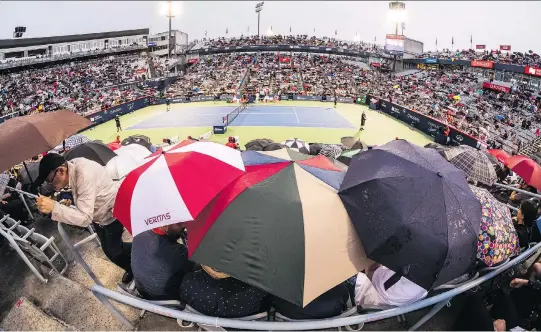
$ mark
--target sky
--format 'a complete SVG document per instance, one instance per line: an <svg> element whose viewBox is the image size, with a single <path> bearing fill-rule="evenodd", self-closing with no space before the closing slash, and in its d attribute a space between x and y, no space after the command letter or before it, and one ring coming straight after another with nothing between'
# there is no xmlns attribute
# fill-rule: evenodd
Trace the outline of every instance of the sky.
<svg viewBox="0 0 541 332"><path fill-rule="evenodd" d="M437 38L439 49L452 47L451 41L454 37L454 49L470 48L470 36L474 37L472 45L483 44L489 49L499 48L499 45L511 45L513 51L528 51L541 52L541 39L539 35L541 28L541 1L405 1L406 7L405 28L404 33L407 37L424 42L425 51L434 50ZM164 12L165 1L0 1L0 39L11 39L15 26L27 26L25 37L41 37L146 28L152 33L165 32L168 28L168 21ZM291 26L292 34L304 34L320 36L333 36L336 30L338 39L353 40L357 34L365 42L383 44L386 33L394 33L394 24L388 18L388 1L266 1L261 13L260 32L265 35L271 28L274 34L288 34ZM238 36L257 33L257 15L253 9L259 1L174 1L175 16L172 23L173 28L187 33L190 40L204 37L205 31L210 38L226 36Z"/></svg>

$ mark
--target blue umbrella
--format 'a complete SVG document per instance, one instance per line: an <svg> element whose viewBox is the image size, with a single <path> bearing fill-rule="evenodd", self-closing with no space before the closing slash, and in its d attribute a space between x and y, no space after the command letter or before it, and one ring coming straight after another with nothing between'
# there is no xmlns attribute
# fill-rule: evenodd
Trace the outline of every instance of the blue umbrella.
<svg viewBox="0 0 541 332"><path fill-rule="evenodd" d="M363 244L368 257L382 264L427 290L452 280L470 271L475 262L477 249L477 236L479 232L481 219L481 206L468 185L465 173L449 163L436 150L422 148L403 140L396 140L364 152L353 157L340 189L339 194Z"/></svg>

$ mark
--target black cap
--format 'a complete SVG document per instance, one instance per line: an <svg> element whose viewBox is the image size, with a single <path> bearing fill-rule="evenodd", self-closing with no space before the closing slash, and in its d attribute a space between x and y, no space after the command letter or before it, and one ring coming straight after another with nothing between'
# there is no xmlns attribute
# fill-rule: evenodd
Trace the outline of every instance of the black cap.
<svg viewBox="0 0 541 332"><path fill-rule="evenodd" d="M43 157L40 162L39 167L39 173L38 177L36 181L36 185L39 186L43 183L49 174L51 172L55 170L66 162L65 158L59 154L53 153L49 153Z"/></svg>

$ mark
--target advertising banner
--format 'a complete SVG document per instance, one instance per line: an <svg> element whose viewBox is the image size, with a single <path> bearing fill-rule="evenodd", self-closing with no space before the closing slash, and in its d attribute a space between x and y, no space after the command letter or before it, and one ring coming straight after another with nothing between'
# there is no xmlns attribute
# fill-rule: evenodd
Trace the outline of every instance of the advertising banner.
<svg viewBox="0 0 541 332"><path fill-rule="evenodd" d="M403 107L385 100L380 100L380 110L385 113L394 117L399 120L418 129L426 134L435 138L439 135L440 127L446 126L444 124L437 120L422 114ZM450 132L449 136L452 143L458 145L465 144L477 148L479 145L478 140L471 136L453 127L450 127ZM371 95L367 95L367 99L375 98Z"/></svg>
<svg viewBox="0 0 541 332"><path fill-rule="evenodd" d="M436 64L438 63L438 59L436 58L425 58L425 64Z"/></svg>
<svg viewBox="0 0 541 332"><path fill-rule="evenodd" d="M322 100L322 96L309 96L297 95L293 95L293 100L304 101L320 101ZM283 97L282 100L284 100ZM288 98L284 99L287 100L287 99Z"/></svg>
<svg viewBox="0 0 541 332"><path fill-rule="evenodd" d="M220 95L220 100L224 101L231 100L233 99L233 95L227 95L224 94Z"/></svg>
<svg viewBox="0 0 541 332"><path fill-rule="evenodd" d="M492 90L497 91L504 92L508 93L511 92L511 88L506 86L501 85L488 82L484 82L483 84L483 88Z"/></svg>
<svg viewBox="0 0 541 332"><path fill-rule="evenodd" d="M511 51L511 45L500 45L500 50L505 51Z"/></svg>
<svg viewBox="0 0 541 332"><path fill-rule="evenodd" d="M192 102L199 102L208 101L212 101L214 100L214 96L194 96L190 98L191 103Z"/></svg>
<svg viewBox="0 0 541 332"><path fill-rule="evenodd" d="M338 97L338 102L343 103L353 103L354 101L354 99L350 97Z"/></svg>
<svg viewBox="0 0 541 332"><path fill-rule="evenodd" d="M541 69L539 68L532 67L528 66L525 66L524 73L527 74L535 76L537 76L541 77Z"/></svg>
<svg viewBox="0 0 541 332"><path fill-rule="evenodd" d="M482 50L486 49L486 45L476 45L476 49L481 50Z"/></svg>
<svg viewBox="0 0 541 332"><path fill-rule="evenodd" d="M492 69L494 66L494 62L490 61L476 60L474 60L470 62L470 66L473 67L479 67L483 68Z"/></svg>
<svg viewBox="0 0 541 332"><path fill-rule="evenodd" d="M144 98L138 99L133 101L110 108L105 110L90 114L85 117L92 121L92 126L111 120L116 116L127 114L145 107L149 105L149 96Z"/></svg>
<svg viewBox="0 0 541 332"><path fill-rule="evenodd" d="M199 55L217 53L240 52L271 51L286 51L307 52L328 53L326 54L346 55L360 57L369 57L371 53L362 51L350 50L340 48L321 46L295 45L242 45L244 46L209 48L192 50L187 52L189 54L201 54Z"/></svg>

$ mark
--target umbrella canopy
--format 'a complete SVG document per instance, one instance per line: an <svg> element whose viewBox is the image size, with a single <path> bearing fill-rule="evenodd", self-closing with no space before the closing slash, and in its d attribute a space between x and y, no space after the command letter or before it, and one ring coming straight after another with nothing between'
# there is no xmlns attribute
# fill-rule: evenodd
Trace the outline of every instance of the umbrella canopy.
<svg viewBox="0 0 541 332"><path fill-rule="evenodd" d="M318 155L321 150L325 145L326 144L320 143L309 143L310 151L309 155Z"/></svg>
<svg viewBox="0 0 541 332"><path fill-rule="evenodd" d="M452 280L468 272L473 266L475 261L477 238L480 226L481 207L468 185L464 173L446 161L434 150L421 148L403 140L396 140L357 155L353 158L340 189L339 194L358 233L369 258L389 268L427 290Z"/></svg>
<svg viewBox="0 0 541 332"><path fill-rule="evenodd" d="M65 141L65 147L71 149L72 149L77 146L84 143L90 142L90 139L85 136L81 134L75 134L75 135L68 137Z"/></svg>
<svg viewBox="0 0 541 332"><path fill-rule="evenodd" d="M487 151L493 156L497 158L501 163L505 164L507 163L507 159L511 157L508 153L503 150L497 149L491 149Z"/></svg>
<svg viewBox="0 0 541 332"><path fill-rule="evenodd" d="M368 146L363 142L359 139L351 136L341 137L341 143L351 150L355 150L360 149L365 151L368 150Z"/></svg>
<svg viewBox="0 0 541 332"><path fill-rule="evenodd" d="M245 144L245 147L247 151L262 151L264 147L274 142L272 139L268 139L264 138L262 139L256 139L252 140Z"/></svg>
<svg viewBox="0 0 541 332"><path fill-rule="evenodd" d="M90 125L91 121L79 115L67 110L60 110L62 111L49 112L17 117L8 120L0 124L0 154L2 157L0 161L0 171L6 170L22 161L52 149L68 137Z"/></svg>
<svg viewBox="0 0 541 332"><path fill-rule="evenodd" d="M224 188L232 181L246 172L239 152L224 145L211 142L195 142L186 140L174 148L157 156L149 158L147 162L129 173L119 188L114 207L114 215L126 228L134 236L149 229L186 221L193 220L210 201Z"/></svg>
<svg viewBox="0 0 541 332"><path fill-rule="evenodd" d="M342 154L342 150L340 146L333 144L325 144L319 152L318 154L323 155L329 158L336 159Z"/></svg>
<svg viewBox="0 0 541 332"><path fill-rule="evenodd" d="M481 205L482 210L481 221L481 225L478 238L477 251L477 259L481 260L488 266L492 266L520 253L520 247L517 233L514 227L509 210L505 205L496 200L487 190L474 186L470 186L470 188L477 198Z"/></svg>
<svg viewBox="0 0 541 332"><path fill-rule="evenodd" d="M279 150L285 148L287 148L288 147L282 144L276 143L271 143L263 147L262 151L272 151Z"/></svg>
<svg viewBox="0 0 541 332"><path fill-rule="evenodd" d="M308 144L302 140L301 140L297 138L291 138L293 139L288 139L281 144L285 145L291 149L301 153L308 154L310 153L310 149Z"/></svg>
<svg viewBox="0 0 541 332"><path fill-rule="evenodd" d="M536 162L529 158L525 156L519 155L521 156L513 156L507 159L507 166L515 173L519 176L529 185L541 191L541 167Z"/></svg>
<svg viewBox="0 0 541 332"><path fill-rule="evenodd" d="M150 151L151 145L151 143L141 138L139 138L134 136L130 136L122 141L121 144L123 146L133 145L133 144L141 146Z"/></svg>
<svg viewBox="0 0 541 332"><path fill-rule="evenodd" d="M139 166L139 163L132 158L132 157L128 155L122 156L117 156L113 158L107 163L106 168L108 173L113 180L118 180L123 178L133 170Z"/></svg>
<svg viewBox="0 0 541 332"><path fill-rule="evenodd" d="M134 161L139 162L143 160L147 157L151 155L151 153L148 149L141 145L137 144L130 144L132 145L123 146L115 150L114 154L115 153L120 156L125 156L133 159Z"/></svg>
<svg viewBox="0 0 541 332"><path fill-rule="evenodd" d="M445 146L441 145L437 143L429 143L425 145L424 148L428 148L436 150L441 156L445 157L444 151L446 150Z"/></svg>
<svg viewBox="0 0 541 332"><path fill-rule="evenodd" d="M107 146L107 147L113 151L114 151L122 147L122 145L120 143L116 142L111 142L105 145Z"/></svg>
<svg viewBox="0 0 541 332"><path fill-rule="evenodd" d="M87 143L81 144L72 149L67 151L64 155L65 160L71 160L77 158L85 158L96 162L103 166L104 166L113 158L118 155L106 146L98 143L89 142Z"/></svg>
<svg viewBox="0 0 541 332"><path fill-rule="evenodd" d="M359 153L363 151L359 149L355 149L357 150L349 150L342 153L337 159L340 162L346 164L344 165L349 165L353 156L357 155Z"/></svg>
<svg viewBox="0 0 541 332"><path fill-rule="evenodd" d="M336 168L330 160L323 156L309 156L287 149L268 152L245 151L241 154L246 168L246 173L226 187L193 221L187 223L190 260L212 267L288 301L303 307L322 294L367 267L371 262L366 258L362 245L348 216L336 193L345 173Z"/></svg>
<svg viewBox="0 0 541 332"><path fill-rule="evenodd" d="M449 148L443 152L444 156L447 160L458 168L465 172L470 180L477 181L490 186L494 184L497 180L496 172L489 158L482 152L469 146L461 145L461 146Z"/></svg>

